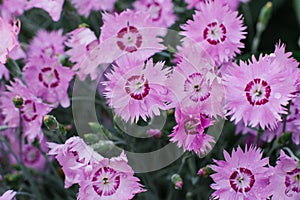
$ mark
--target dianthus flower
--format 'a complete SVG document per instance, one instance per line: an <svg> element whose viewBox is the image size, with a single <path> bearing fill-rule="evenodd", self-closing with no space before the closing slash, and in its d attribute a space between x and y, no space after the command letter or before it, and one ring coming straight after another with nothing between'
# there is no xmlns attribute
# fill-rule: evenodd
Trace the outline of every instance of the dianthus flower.
<svg viewBox="0 0 300 200"><path fill-rule="evenodd" d="M16 195L16 192L12 190L9 190L5 192L0 198L0 200L14 200Z"/></svg>
<svg viewBox="0 0 300 200"><path fill-rule="evenodd" d="M271 169L267 167L269 160L268 158L262 158L262 154L258 148L251 147L243 152L239 146L237 150L233 150L231 157L225 150L224 153L225 161L220 160L220 161L215 160L216 165L212 165L211 167L216 173L211 176L214 182L210 187L216 191L212 195L220 199L225 200L231 200L235 199L244 200L265 200L270 196L270 192L267 188L269 181L269 177L271 174Z"/></svg>
<svg viewBox="0 0 300 200"><path fill-rule="evenodd" d="M238 11L231 11L228 6L224 6L220 3L215 1L204 4L200 4L201 9L193 16L193 20L188 20L186 24L182 26L183 30L182 35L187 37L200 45L204 49L207 51L208 55L213 57L217 65L220 65L221 63L230 61L236 54L240 53L240 48L244 48L244 44L240 41L245 38L245 29L247 28L243 26L242 16L238 16Z"/></svg>
<svg viewBox="0 0 300 200"><path fill-rule="evenodd" d="M78 13L85 16L86 17L88 17L92 10L93 11L103 10L108 11L113 11L114 7L114 5L117 0L101 0L101 2L98 0L70 0L78 11Z"/></svg>

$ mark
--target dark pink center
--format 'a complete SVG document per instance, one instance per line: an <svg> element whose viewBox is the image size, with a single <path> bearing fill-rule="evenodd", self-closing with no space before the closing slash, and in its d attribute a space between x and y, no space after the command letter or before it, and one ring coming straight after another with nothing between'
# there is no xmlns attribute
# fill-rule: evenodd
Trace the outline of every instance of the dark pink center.
<svg viewBox="0 0 300 200"><path fill-rule="evenodd" d="M120 49L131 53L137 51L138 48L141 47L142 41L142 37L137 28L133 26L129 26L128 24L128 26L123 28L118 32L117 37L117 44Z"/></svg>
<svg viewBox="0 0 300 200"><path fill-rule="evenodd" d="M141 100L149 94L150 88L148 82L148 80L144 78L144 75L133 75L135 76L131 76L127 81L125 85L125 90L132 98L137 100Z"/></svg>
<svg viewBox="0 0 300 200"><path fill-rule="evenodd" d="M40 153L38 149L32 146L26 146L24 150L23 148L23 155L22 153L24 163L27 164L31 165L36 163L40 158Z"/></svg>
<svg viewBox="0 0 300 200"><path fill-rule="evenodd" d="M28 122L34 121L37 117L38 116L35 102L34 102L31 100L25 100L25 101L22 107L21 108L21 113L24 120Z"/></svg>
<svg viewBox="0 0 300 200"><path fill-rule="evenodd" d="M44 67L46 68L42 68L38 76L40 82L47 88L54 88L58 86L60 82L60 78L58 72L55 68L49 67Z"/></svg>
<svg viewBox="0 0 300 200"><path fill-rule="evenodd" d="M220 24L216 22L211 22L213 23L208 24L204 30L203 35L204 39L209 43L212 45L215 45L221 42L224 42L226 38L226 28L221 22Z"/></svg>
<svg viewBox="0 0 300 200"><path fill-rule="evenodd" d="M230 179L230 184L233 189L237 192L244 193L250 191L253 186L255 182L255 178L253 174L249 169L240 167L242 168L239 168L231 174Z"/></svg>
<svg viewBox="0 0 300 200"><path fill-rule="evenodd" d="M285 184L287 188L286 189L286 193L288 196L292 196L294 192L295 193L300 193L300 168L296 168L290 172L288 172L286 177L285 180Z"/></svg>
<svg viewBox="0 0 300 200"><path fill-rule="evenodd" d="M206 100L210 95L210 88L208 84L206 83L205 78L201 73L194 73L190 75L189 75L184 84L184 90L192 101L197 102Z"/></svg>
<svg viewBox="0 0 300 200"><path fill-rule="evenodd" d="M270 95L271 91L271 88L266 81L259 78L255 78L255 79L249 82L246 86L244 90L246 92L246 96L248 101L252 106L257 105L261 105L266 104L269 100Z"/></svg>
<svg viewBox="0 0 300 200"><path fill-rule="evenodd" d="M120 174L119 174L113 169L108 167L105 167L101 168L94 173L92 180L92 185L94 190L100 197L103 196L110 196L114 194L118 189L120 185Z"/></svg>
<svg viewBox="0 0 300 200"><path fill-rule="evenodd" d="M150 10L151 16L153 21L157 21L161 18L162 12L162 8L160 4L158 2L154 1L153 2L148 4L147 6Z"/></svg>

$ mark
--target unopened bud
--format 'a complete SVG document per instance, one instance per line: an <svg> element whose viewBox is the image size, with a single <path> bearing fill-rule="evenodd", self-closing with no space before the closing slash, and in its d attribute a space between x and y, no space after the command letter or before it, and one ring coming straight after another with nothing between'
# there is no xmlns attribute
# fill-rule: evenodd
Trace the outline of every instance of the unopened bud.
<svg viewBox="0 0 300 200"><path fill-rule="evenodd" d="M100 139L99 136L94 133L87 133L89 134L84 134L84 141L89 145L97 143L99 140Z"/></svg>
<svg viewBox="0 0 300 200"><path fill-rule="evenodd" d="M208 166L206 166L200 169L199 170L197 173L197 175L201 176L206 177L210 176L214 171Z"/></svg>
<svg viewBox="0 0 300 200"><path fill-rule="evenodd" d="M160 130L158 129L149 129L148 131L147 129L147 134L150 135L155 138L160 138L162 134Z"/></svg>
<svg viewBox="0 0 300 200"><path fill-rule="evenodd" d="M272 2L267 2L263 8L261 9L258 22L257 27L259 30L260 28L262 32L266 27L271 17L272 9Z"/></svg>
<svg viewBox="0 0 300 200"><path fill-rule="evenodd" d="M55 117L51 115L45 115L43 121L46 126L49 130L53 131L57 129L58 129L59 125Z"/></svg>
<svg viewBox="0 0 300 200"><path fill-rule="evenodd" d="M179 174L173 174L171 178L171 180L175 187L175 189L180 190L178 189L182 189L183 183L183 181Z"/></svg>
<svg viewBox="0 0 300 200"><path fill-rule="evenodd" d="M24 102L24 99L20 96L17 95L13 97L13 102L16 108L20 109L22 106Z"/></svg>

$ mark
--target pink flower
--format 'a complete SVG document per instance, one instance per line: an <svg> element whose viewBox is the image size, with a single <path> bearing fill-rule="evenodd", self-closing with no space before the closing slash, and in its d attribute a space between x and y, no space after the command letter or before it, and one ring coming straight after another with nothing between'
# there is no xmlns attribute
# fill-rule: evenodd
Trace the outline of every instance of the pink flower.
<svg viewBox="0 0 300 200"><path fill-rule="evenodd" d="M172 74L167 81L167 85L173 94L173 102L178 104L174 106L179 106L183 112L190 112L190 110L194 110L194 114L196 112L204 114L215 117L218 116L224 116L225 112L224 105L224 87L221 78L216 75L217 71L215 70L214 63L202 49L197 45L190 43L186 46L179 50L178 56L181 60L174 69ZM183 40L187 44L187 40Z"/></svg>
<svg viewBox="0 0 300 200"><path fill-rule="evenodd" d="M53 109L48 105L43 103L41 99L37 98L33 92L19 80L15 78L15 82L11 82L11 86L6 86L8 91L1 94L0 101L0 109L2 109L2 114L5 116L4 123L6 123L11 127L19 127L19 117L21 113L22 121L23 133L24 135L30 143L34 141L35 137L41 141L43 137L43 134L41 128L42 123L43 119L43 116L50 112ZM15 107L12 100L15 96L19 96L23 98L24 102L22 106L19 110Z"/></svg>
<svg viewBox="0 0 300 200"><path fill-rule="evenodd" d="M215 160L216 165L212 165L211 167L216 173L211 176L214 182L210 187L216 191L211 195L223 200L231 200L235 199L244 200L265 200L271 195L270 191L265 188L269 185L270 168L265 166L268 165L269 159L267 158L262 158L262 154L258 148L251 147L243 152L239 146L236 151L233 149L231 157L225 150L224 153L225 161L219 161Z"/></svg>
<svg viewBox="0 0 300 200"><path fill-rule="evenodd" d="M11 51L19 47L19 44L17 36L19 32L20 28L20 21L13 22L13 25L10 24L0 17L0 38L5 38L5 40L1 40L0 47L0 62L1 64L5 64L8 56Z"/></svg>
<svg viewBox="0 0 300 200"><path fill-rule="evenodd" d="M208 55L212 56L217 64L218 66L223 62L227 62L240 52L240 48L244 48L244 44L240 41L245 38L246 32L243 30L247 29L242 25L243 21L241 16L238 16L238 12L230 10L228 6L224 6L220 3L215 1L204 4L200 4L201 8L193 17L193 20L188 20L186 24L181 27L185 30L181 34L187 37L200 45L204 49L207 51Z"/></svg>
<svg viewBox="0 0 300 200"><path fill-rule="evenodd" d="M27 1L25 8L27 10L33 8L40 8L44 10L49 14L53 21L57 21L61 18L60 17L64 2L64 0L29 0L31 1Z"/></svg>
<svg viewBox="0 0 300 200"><path fill-rule="evenodd" d="M133 5L136 11L145 11L150 13L153 22L162 27L168 27L175 23L176 19L176 17L173 10L173 6L174 6L171 0L142 0L138 1L135 1Z"/></svg>
<svg viewBox="0 0 300 200"><path fill-rule="evenodd" d="M160 115L160 109L165 110L166 108L166 101L170 101L168 95L168 90L165 86L166 76L168 69L163 69L165 63L159 62L154 65L152 60L149 60L144 66L144 63L124 59L117 61L117 66L114 66L112 72L106 74L108 81L102 82L105 86L105 95L110 106L114 108L115 112L127 122L130 118L132 123L139 120L139 117L146 121L146 118Z"/></svg>
<svg viewBox="0 0 300 200"><path fill-rule="evenodd" d="M272 191L273 195L272 199L289 200L296 200L300 199L300 168L299 166L295 160L289 157L282 151L281 151L279 160L277 161L277 165L275 166L273 175L270 178L270 184L269 186Z"/></svg>
<svg viewBox="0 0 300 200"><path fill-rule="evenodd" d="M46 145L46 141L45 136L39 143L41 150L40 150L35 146L33 144L29 143L26 144L24 138L22 138L22 156L21 158L24 165L26 166L40 171L45 169L46 160L41 151L45 152L49 151ZM12 135L12 134L8 136L7 136L11 145L14 152L18 157L20 159L19 154L19 146L17 145L19 141L18 135L16 134ZM17 164L17 161L13 155L10 155L10 158L11 164Z"/></svg>
<svg viewBox="0 0 300 200"><path fill-rule="evenodd" d="M135 12L130 10L126 10L119 14L110 14L106 13L102 15L103 21L103 25L101 29L100 42L100 46L96 50L92 52L92 56L97 57L98 63L111 63L118 58L124 55L129 54L143 61L147 59L154 54L166 48L161 44L162 39L157 37L166 33L166 30L162 28L158 28L152 20L151 16L147 13L143 12ZM103 53L108 52L110 53Z"/></svg>
<svg viewBox="0 0 300 200"><path fill-rule="evenodd" d="M87 199L94 200L100 199L105 200L125 200L132 199L136 194L146 191L142 187L140 183L138 178L134 177L134 172L131 167L127 163L127 158L123 151L120 156L109 159L106 158L92 164L92 170L88 173L84 175L79 183L80 187L78 196L77 200L83 200Z"/></svg>
<svg viewBox="0 0 300 200"><path fill-rule="evenodd" d="M48 142L48 146L50 150L47 155L54 155L62 167L65 175L65 188L69 188L72 185L79 182L79 180L84 174L84 170L89 170L89 166L93 163L102 160L103 158L89 146L85 144L85 143L81 138L73 136L66 141L65 144L60 144L52 143Z"/></svg>
<svg viewBox="0 0 300 200"><path fill-rule="evenodd" d="M175 117L177 124L174 128L173 133L169 136L171 137L170 142L177 142L178 147L182 147L186 151L193 151L197 154L205 154L212 149L211 143L216 143L213 137L205 133L204 134L204 129L212 125L211 119L202 114L198 113L192 113L188 114L186 113L182 113L178 108L175 113Z"/></svg>
<svg viewBox="0 0 300 200"><path fill-rule="evenodd" d="M78 11L78 13L85 16L86 17L88 17L91 11L95 11L102 10L111 11L114 9L114 5L117 0L102 0L100 3L99 0L70 0Z"/></svg>
<svg viewBox="0 0 300 200"><path fill-rule="evenodd" d="M60 54L64 54L64 45L63 45L66 38L62 35L62 30L55 31L49 32L45 30L41 30L37 31L36 36L33 38L28 47L28 55L29 59L32 58L53 58Z"/></svg>
<svg viewBox="0 0 300 200"><path fill-rule="evenodd" d="M203 4L214 1L215 0L185 0L188 5L189 10L190 9L194 7L197 9L201 9L200 3L201 4ZM239 3L242 0L216 0L217 3L218 1L218 3L223 5L227 5L229 6L231 10L237 10ZM246 1L248 0L244 0L242 1Z"/></svg>
<svg viewBox="0 0 300 200"><path fill-rule="evenodd" d="M9 190L5 192L0 198L0 200L14 200L16 195L16 192L12 190Z"/></svg>
<svg viewBox="0 0 300 200"><path fill-rule="evenodd" d="M64 107L69 107L70 101L67 91L69 86L69 83L73 77L74 73L71 69L62 66L57 60L53 59L36 59L32 58L25 66L23 70L25 79L28 84L31 85L31 89L35 92L36 95L56 107L57 107L59 103Z"/></svg>
<svg viewBox="0 0 300 200"><path fill-rule="evenodd" d="M291 94L297 90L295 84L297 73L292 72L295 70L283 70L279 62L272 61L261 57L258 61L253 56L253 61L248 64L244 62L240 62L240 66L234 65L226 71L228 73L223 75L226 88L226 96L227 102L226 106L229 110L228 115L231 115L231 120L236 123L242 120L247 125L254 127L259 125L264 129L266 128L273 129L277 126L277 122L282 120L280 114L287 114L287 110L283 106L287 105L289 100L295 96Z"/></svg>
<svg viewBox="0 0 300 200"><path fill-rule="evenodd" d="M89 29L84 27L81 27L76 29L69 33L68 34L69 39L65 42L66 46L70 47L70 49L65 53L70 56L70 60L75 63L75 64L72 69L76 72L80 80L84 80L88 74L89 75L90 75L92 80L96 79L99 75L99 72L98 65L90 54L91 50L97 46L99 42L96 37L94 33Z"/></svg>

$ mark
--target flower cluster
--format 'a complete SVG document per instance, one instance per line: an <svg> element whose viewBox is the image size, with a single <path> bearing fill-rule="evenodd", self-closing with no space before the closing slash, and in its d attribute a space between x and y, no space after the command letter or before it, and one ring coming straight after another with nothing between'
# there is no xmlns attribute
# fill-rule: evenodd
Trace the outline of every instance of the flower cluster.
<svg viewBox="0 0 300 200"><path fill-rule="evenodd" d="M145 191L139 183L139 179L133 176L134 172L131 167L127 163L127 158L123 151L120 156L109 159L103 157L97 153L80 138L77 137L70 138L63 144L48 143L50 150L48 154L50 155L54 155L62 167L65 175L65 187L67 188L74 184L78 183L80 187L77 200L92 199L102 199L107 200L118 199L123 200L132 199L135 194Z"/></svg>
<svg viewBox="0 0 300 200"><path fill-rule="evenodd" d="M210 167L216 172L211 176L215 183L210 186L216 191L211 196L224 200L239 199L250 200L254 199L263 200L268 199L271 195L273 199L281 199L286 200L291 199L299 199L300 195L300 187L299 185L300 181L299 177L300 173L300 169L296 160L288 156L282 151L275 167L269 166L269 158L262 158L261 150L253 147L247 148L243 151L239 146L237 150L233 150L231 156L224 150L224 155L225 161L215 161L216 165Z"/></svg>

